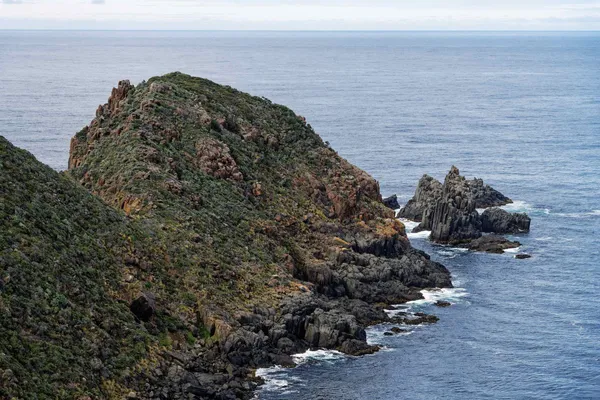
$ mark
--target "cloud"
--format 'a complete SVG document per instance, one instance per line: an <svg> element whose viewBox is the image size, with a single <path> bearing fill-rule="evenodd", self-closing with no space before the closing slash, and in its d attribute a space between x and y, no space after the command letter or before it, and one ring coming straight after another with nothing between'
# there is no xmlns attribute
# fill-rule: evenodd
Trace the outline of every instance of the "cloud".
<svg viewBox="0 0 600 400"><path fill-rule="evenodd" d="M105 0L92 0L91 3L94 4L105 4Z"/></svg>
<svg viewBox="0 0 600 400"><path fill-rule="evenodd" d="M22 4L22 0L2 0L2 4Z"/></svg>

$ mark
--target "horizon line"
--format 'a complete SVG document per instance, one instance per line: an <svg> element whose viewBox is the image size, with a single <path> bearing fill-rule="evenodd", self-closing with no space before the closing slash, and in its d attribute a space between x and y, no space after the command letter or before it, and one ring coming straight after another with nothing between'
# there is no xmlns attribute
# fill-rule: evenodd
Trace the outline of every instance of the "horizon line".
<svg viewBox="0 0 600 400"><path fill-rule="evenodd" d="M311 29L307 30L291 29L109 29L98 29L42 28L0 28L0 31L88 31L105 32L109 31L120 32L217 32L591 32L600 32L600 29L386 29L382 30L372 29Z"/></svg>

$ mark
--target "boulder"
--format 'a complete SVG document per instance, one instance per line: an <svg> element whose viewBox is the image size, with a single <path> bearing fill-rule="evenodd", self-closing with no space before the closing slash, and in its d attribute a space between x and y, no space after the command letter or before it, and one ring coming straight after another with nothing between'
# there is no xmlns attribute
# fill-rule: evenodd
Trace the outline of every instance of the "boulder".
<svg viewBox="0 0 600 400"><path fill-rule="evenodd" d="M434 207L436 202L442 197L442 185L439 181L428 175L424 175L419 181L414 197L397 213L397 218L404 218L415 221L420 222L423 220L423 215L425 211Z"/></svg>
<svg viewBox="0 0 600 400"><path fill-rule="evenodd" d="M404 333L402 332L406 332L408 331L399 327L393 327L392 329L391 327L391 332L395 334Z"/></svg>
<svg viewBox="0 0 600 400"><path fill-rule="evenodd" d="M360 341L366 341L366 332L357 322L354 315L346 314L338 310L324 311L318 308L307 320L306 332L304 338L312 348L335 348L342 345L345 340L350 339L356 339Z"/></svg>
<svg viewBox="0 0 600 400"><path fill-rule="evenodd" d="M155 296L151 293L144 293L131 303L130 308L131 312L139 319L142 321L149 321L154 314L156 309Z"/></svg>
<svg viewBox="0 0 600 400"><path fill-rule="evenodd" d="M470 250L475 251L493 253L503 253L505 249L518 248L521 244L515 241L511 241L501 236L495 235L486 235L479 238L461 246Z"/></svg>
<svg viewBox="0 0 600 400"><path fill-rule="evenodd" d="M447 301L439 300L434 303L434 305L438 307L447 307L451 306L451 303Z"/></svg>
<svg viewBox="0 0 600 400"><path fill-rule="evenodd" d="M366 343L366 342L354 339L350 339L344 341L340 347L339 350L343 353L355 356L360 356L370 354L372 354L376 352L380 349L379 346L373 346Z"/></svg>
<svg viewBox="0 0 600 400"><path fill-rule="evenodd" d="M394 194L394 195L384 198L382 201L385 206L391 209L395 210L399 208L400 208L400 204L398 202L397 195Z"/></svg>
<svg viewBox="0 0 600 400"><path fill-rule="evenodd" d="M531 220L527 215L528 214L511 213L496 207L487 209L481 214L482 227L482 231L491 233L506 234L520 233L529 232Z"/></svg>

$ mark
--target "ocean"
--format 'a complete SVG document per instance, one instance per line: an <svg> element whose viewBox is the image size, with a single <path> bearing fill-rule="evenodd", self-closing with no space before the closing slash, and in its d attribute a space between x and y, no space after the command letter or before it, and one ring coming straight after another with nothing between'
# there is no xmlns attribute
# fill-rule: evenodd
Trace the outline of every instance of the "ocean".
<svg viewBox="0 0 600 400"><path fill-rule="evenodd" d="M441 179L454 164L468 177L479 177L516 201L507 209L528 212L532 219L532 233L516 237L532 259L516 260L511 253L499 255L473 253L431 244L423 234L410 236L414 246L427 252L450 269L456 289L426 293L426 299L406 306L440 316L438 324L414 327L410 332L390 337L382 335L389 325L369 329L369 341L385 346L378 354L360 358L346 357L334 352L316 351L298 356L298 368L261 370L268 382L259 393L260 399L600 399L600 33L526 32L146 32L0 31L0 134L57 170L66 170L70 138L93 118L97 106L108 99L111 88L124 78L136 83L153 76L176 71L204 77L286 105L303 116L340 154L378 179L384 195L397 193L402 203L411 197L419 178L425 173ZM450 308L437 308L431 304L438 298L454 303Z"/></svg>

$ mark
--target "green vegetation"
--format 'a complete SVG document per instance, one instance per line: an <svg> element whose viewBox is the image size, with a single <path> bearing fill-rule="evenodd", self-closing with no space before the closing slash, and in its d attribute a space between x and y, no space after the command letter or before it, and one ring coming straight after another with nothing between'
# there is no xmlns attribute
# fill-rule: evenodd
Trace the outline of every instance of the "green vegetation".
<svg viewBox="0 0 600 400"><path fill-rule="evenodd" d="M298 292L294 270L319 262L337 246L334 235L309 230L307 221L320 221L341 230L367 229L390 214L379 201L379 187L371 177L342 159L322 141L307 123L287 108L199 78L177 73L151 79L134 88L123 82L89 126L73 136L69 173L59 174L36 161L31 155L0 139L0 398L52 399L81 397L118 398L136 383L163 349L177 347L181 352L209 338L219 340L228 327L236 328L236 315L257 306L277 306L283 297ZM149 323L138 322L128 306L143 291L151 291L157 298L157 311Z"/></svg>

